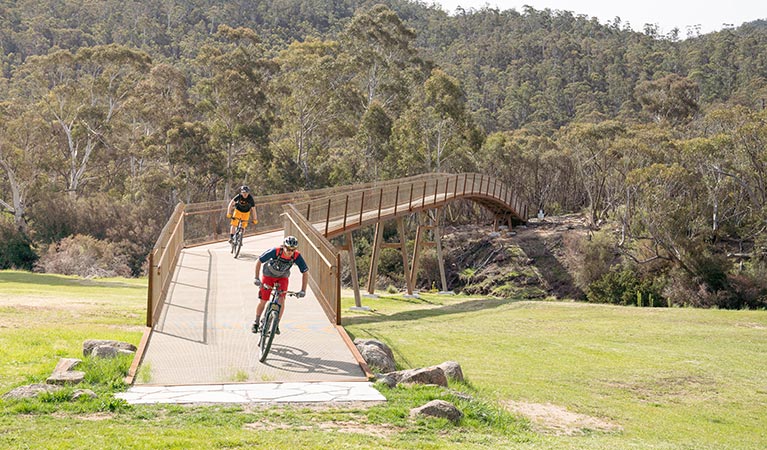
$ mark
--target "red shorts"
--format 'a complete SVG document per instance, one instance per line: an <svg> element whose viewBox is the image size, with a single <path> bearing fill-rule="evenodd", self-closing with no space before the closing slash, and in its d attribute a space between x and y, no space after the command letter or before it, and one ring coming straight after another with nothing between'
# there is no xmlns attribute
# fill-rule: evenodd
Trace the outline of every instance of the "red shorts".
<svg viewBox="0 0 767 450"><path fill-rule="evenodd" d="M265 288L264 285L268 285L276 287L280 290L285 291L288 289L289 278L276 278L263 275L262 279L262 285L259 291L259 297L261 301L268 301L270 298L271 290Z"/></svg>

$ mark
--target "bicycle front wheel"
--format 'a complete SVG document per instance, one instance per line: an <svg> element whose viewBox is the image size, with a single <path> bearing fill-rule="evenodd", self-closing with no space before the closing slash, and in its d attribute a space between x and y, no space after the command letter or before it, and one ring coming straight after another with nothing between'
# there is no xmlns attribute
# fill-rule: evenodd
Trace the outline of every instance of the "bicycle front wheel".
<svg viewBox="0 0 767 450"><path fill-rule="evenodd" d="M266 359L271 347L277 329L279 318L279 312L276 310L272 310L267 313L261 332L261 337L259 345L260 347L260 354L259 361L263 363Z"/></svg>
<svg viewBox="0 0 767 450"><path fill-rule="evenodd" d="M234 258L236 258L239 256L240 252L242 246L243 234L242 230L239 230L235 236L235 238L233 246Z"/></svg>

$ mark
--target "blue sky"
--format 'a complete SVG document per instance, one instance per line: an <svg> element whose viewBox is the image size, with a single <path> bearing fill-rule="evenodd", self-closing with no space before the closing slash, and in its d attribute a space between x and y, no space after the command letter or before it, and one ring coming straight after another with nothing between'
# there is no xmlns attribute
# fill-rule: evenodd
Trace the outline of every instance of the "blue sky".
<svg viewBox="0 0 767 450"><path fill-rule="evenodd" d="M458 6L468 9L473 8L478 9L487 5L503 10L514 9L520 12L525 4L539 10L547 8L554 10L565 10L591 17L597 17L601 23L612 21L616 16L620 17L622 22L629 22L634 30L641 31L646 23L657 24L662 34L666 34L675 27L679 28L681 37L685 37L688 27L699 25L701 34L721 30L724 23L738 26L745 22L761 19L767 19L767 0L737 0L723 1L700 0L696 1L686 0L645 0L641 1L611 0L530 0L523 1L507 0L423 0L428 4L435 3L441 5L442 9L452 14Z"/></svg>

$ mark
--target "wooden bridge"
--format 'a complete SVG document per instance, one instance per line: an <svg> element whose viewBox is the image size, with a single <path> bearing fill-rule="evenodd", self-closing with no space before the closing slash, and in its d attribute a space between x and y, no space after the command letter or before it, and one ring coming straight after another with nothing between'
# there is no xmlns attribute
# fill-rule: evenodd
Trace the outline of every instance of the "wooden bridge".
<svg viewBox="0 0 767 450"><path fill-rule="evenodd" d="M222 257L228 247L228 221L224 218L228 201L178 205L163 230L149 258L150 265L147 304L146 330L128 378L133 383L143 359L153 359L153 366L162 365L161 361L184 355L176 364L185 364L183 359L189 360L194 352L209 351L211 346L207 333L214 323L228 322L236 335L231 339L221 339L218 345L225 346L248 338L249 324L232 318L242 314L243 305L234 305L238 313L223 319L223 299L211 298L212 293L229 299L246 289L245 285L219 293L211 285L236 285L235 281L225 281L216 271L235 274L252 282L253 264L259 252L279 243L282 235L295 235L299 238L301 252L310 269L308 303L315 300L328 325L338 333L338 341L359 365L361 371L348 375L364 379L370 375L361 357L341 326L341 252L348 252L356 303L360 307L360 291L354 258L354 242L352 232L363 227L375 226L375 235L368 277L367 291L374 294L379 252L383 247L396 247L401 252L408 292L412 294L422 250L427 244L436 246L441 272L442 289L447 291L440 239L440 210L449 202L468 200L478 203L492 213L498 223L513 225L525 222L529 210L500 180L481 174L455 174L431 173L402 179L285 194L255 197L259 224L249 228L241 260L235 268L232 256ZM285 367L273 367L270 373L253 374L256 366L251 365L233 370L251 382L253 378L286 379ZM407 253L404 217L418 215L413 255ZM222 382L220 373L215 380L203 378L178 379L187 369L175 371L175 381L156 377L161 383ZM396 220L400 242L383 242L383 224ZM332 360L345 367L350 367L349 360L306 354L307 360L327 362ZM203 321L177 332L166 331L190 321ZM285 363L290 367L307 362L294 357ZM150 342L153 351L164 341L167 349L149 352ZM232 360L249 358L248 354L232 356ZM211 319L211 310L219 311L219 318ZM215 364L208 360L197 365L197 371L201 366ZM337 370L328 368L327 374L339 375ZM217 355L230 350L223 347L216 350ZM316 323L317 317L300 320ZM323 379L322 374L312 373L312 377ZM431 241L427 242L427 230L431 230ZM199 283L204 273L207 283ZM255 246L257 253L247 251Z"/></svg>

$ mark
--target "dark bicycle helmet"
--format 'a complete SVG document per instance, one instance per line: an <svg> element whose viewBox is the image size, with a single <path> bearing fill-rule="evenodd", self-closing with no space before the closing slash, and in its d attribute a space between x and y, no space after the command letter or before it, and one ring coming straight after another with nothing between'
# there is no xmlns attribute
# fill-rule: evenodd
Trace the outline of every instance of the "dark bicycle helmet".
<svg viewBox="0 0 767 450"><path fill-rule="evenodd" d="M250 191L249 187L246 185L242 185L240 189L240 192L244 192L249 193Z"/></svg>
<svg viewBox="0 0 767 450"><path fill-rule="evenodd" d="M287 248L295 249L298 245L298 241L296 237L292 236L288 236L284 239L283 244L283 246Z"/></svg>

